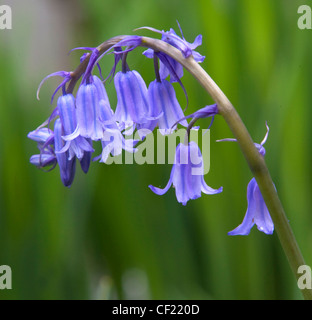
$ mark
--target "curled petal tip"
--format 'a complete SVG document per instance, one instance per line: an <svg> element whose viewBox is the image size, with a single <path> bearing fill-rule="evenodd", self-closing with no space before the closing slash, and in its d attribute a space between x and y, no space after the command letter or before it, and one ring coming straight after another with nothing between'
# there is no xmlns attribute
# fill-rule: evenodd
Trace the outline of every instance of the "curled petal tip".
<svg viewBox="0 0 312 320"><path fill-rule="evenodd" d="M161 33L163 32L159 30L151 27L146 26L142 26L144 27L140 27L133 30L135 31L139 30L144 29L159 33Z"/></svg>
<svg viewBox="0 0 312 320"><path fill-rule="evenodd" d="M58 90L70 80L73 73L72 72L62 71L58 71L51 74L50 74L43 79L40 83L37 90L37 94L36 94L38 101L39 99L39 93L41 89L41 88L45 81L51 77L56 76L60 76L64 78L64 79L54 92L51 99L51 104L52 104L54 96Z"/></svg>
<svg viewBox="0 0 312 320"><path fill-rule="evenodd" d="M267 129L267 131L264 138L263 139L260 144L262 146L267 140L269 132L269 127L267 123L267 122L266 120L265 125Z"/></svg>
<svg viewBox="0 0 312 320"><path fill-rule="evenodd" d="M133 32L140 30L149 28L147 27L139 27L132 30L135 31Z"/></svg>

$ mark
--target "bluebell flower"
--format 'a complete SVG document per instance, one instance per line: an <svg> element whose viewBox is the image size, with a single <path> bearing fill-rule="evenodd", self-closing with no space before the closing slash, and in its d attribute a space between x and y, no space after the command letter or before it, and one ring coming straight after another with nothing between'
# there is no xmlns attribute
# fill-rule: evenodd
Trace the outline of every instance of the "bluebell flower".
<svg viewBox="0 0 312 320"><path fill-rule="evenodd" d="M32 155L30 159L30 163L40 168L45 168L49 167L51 171L55 167L57 163L56 156L54 150L54 132L50 129L44 127L40 127L33 131L28 133L27 137L32 140L37 142L37 146L41 154Z"/></svg>
<svg viewBox="0 0 312 320"><path fill-rule="evenodd" d="M247 211L243 220L241 224L236 228L228 233L228 235L248 235L252 227L256 224L259 231L263 232L267 234L272 234L274 230L274 226L273 222L263 198L260 190L255 178L252 178L248 185L247 190L247 203L248 201ZM268 125L266 123L267 130L266 134L264 138L260 144L255 143L255 145L261 155L264 156L265 154L265 149L263 146L267 139L269 131ZM235 139L223 139L217 141L238 141Z"/></svg>
<svg viewBox="0 0 312 320"><path fill-rule="evenodd" d="M100 118L99 102L105 94L105 99L108 99L104 86L100 87L101 80L96 76L92 74L94 66L97 65L101 75L101 70L98 63L99 56L99 52L97 48L83 47L73 49L73 50L82 49L91 51L87 67L82 77L82 80L77 92L76 99L76 109L77 123L78 125L74 133L70 136L65 138L70 140L79 135L85 138L88 138L92 140L100 140L103 136L103 127ZM87 54L84 54L80 59L81 63L86 59Z"/></svg>
<svg viewBox="0 0 312 320"><path fill-rule="evenodd" d="M63 140L67 140L63 148L58 152L64 152L69 151L69 160L76 156L80 161L84 156L85 152L93 152L94 150L89 142L84 138L78 134L73 134L75 131L78 132L76 115L75 100L74 96L71 94L64 94L66 95L61 95L58 99L57 105L58 111L65 136ZM71 138L65 138L69 136Z"/></svg>
<svg viewBox="0 0 312 320"><path fill-rule="evenodd" d="M92 76L92 80L96 88L98 95L98 100L100 101L104 101L104 103L110 106L110 104L108 96L104 85L100 78L94 75Z"/></svg>
<svg viewBox="0 0 312 320"><path fill-rule="evenodd" d="M78 128L77 129L74 136L79 135L86 138L90 138L93 140L100 140L103 136L103 127L100 119L99 100L100 102L99 95L96 85L94 84L93 77L90 77L89 83L82 83L78 89L76 97L76 111Z"/></svg>
<svg viewBox="0 0 312 320"><path fill-rule="evenodd" d="M180 120L181 125L186 127L189 125L185 119L181 120L184 116L182 109L178 101L173 87L171 83L167 80L163 80L159 82L156 80L150 83L148 90L148 98L151 111L150 117L155 117L158 120L154 120L155 125L159 125L159 130L161 134L170 134L176 127L176 123Z"/></svg>
<svg viewBox="0 0 312 320"><path fill-rule="evenodd" d="M158 188L151 185L149 187L153 192L159 195L165 194L169 189L172 184L175 189L177 200L185 206L190 199L195 199L200 197L202 192L206 194L216 194L222 192L223 188L215 189L208 186L204 180L203 175L204 169L202 156L199 148L195 142L191 141L187 145L180 143L176 149L175 160L171 172L169 181L164 189Z"/></svg>
<svg viewBox="0 0 312 320"><path fill-rule="evenodd" d="M55 154L54 149L54 133L51 129L40 127L35 130L28 133L27 137L32 140L37 142L37 146L41 154L36 154L31 156L30 163L34 165L39 168L51 167L50 171L55 167L57 163Z"/></svg>
<svg viewBox="0 0 312 320"><path fill-rule="evenodd" d="M110 154L117 156L121 153L123 149L127 151L132 153L138 151L134 147L135 142L131 139L126 140L122 134L118 125L113 111L111 108L108 96L105 88L102 81L97 77L93 75L93 80L95 85L97 89L99 101L99 118L102 124L104 132L103 131L103 136L101 139L102 147L102 151L101 156L94 158L94 160L100 159L100 162L105 162Z"/></svg>
<svg viewBox="0 0 312 320"><path fill-rule="evenodd" d="M40 127L35 130L28 133L27 137L32 140L38 143L38 148L41 149L44 145L48 145L52 143L53 143L54 138L54 134L52 130L48 128L39 126Z"/></svg>
<svg viewBox="0 0 312 320"><path fill-rule="evenodd" d="M133 71L119 72L115 74L114 81L117 97L117 105L115 113L115 118L120 124L122 128L127 128L147 123L148 121L149 108L146 84L140 74L136 70L131 70Z"/></svg>
<svg viewBox="0 0 312 320"><path fill-rule="evenodd" d="M268 210L261 193L255 178L252 178L248 185L247 190L247 198L248 204L247 211L242 223L236 228L228 233L228 235L248 235L252 227L256 224L259 231L263 232L267 234L272 234L274 230L274 225Z"/></svg>
<svg viewBox="0 0 312 320"><path fill-rule="evenodd" d="M34 165L39 168L43 168L50 167L54 168L56 166L57 162L55 154L51 152L45 151L41 152L43 153L32 155L30 158L30 163Z"/></svg>
<svg viewBox="0 0 312 320"><path fill-rule="evenodd" d="M202 35L198 35L195 39L193 43L187 42L184 37L180 25L178 24L182 37L182 38L177 35L175 31L171 27L170 31L161 31L154 28L148 27L143 27L138 29L147 29L161 34L162 36L161 40L168 43L173 46L180 50L184 57L187 58L192 55L195 60L200 63L204 61L205 57L199 54L195 49L202 44ZM153 58L155 53L161 61L160 66L160 73L161 79L165 79L170 74L170 82L174 82L178 81L183 75L183 69L182 65L172 58L162 53L155 52L151 49L148 49L142 53L149 58Z"/></svg>
<svg viewBox="0 0 312 320"><path fill-rule="evenodd" d="M64 134L63 127L60 119L59 118L55 120L54 127L54 134L55 152L60 171L60 174L62 182L66 187L70 187L74 179L76 167L76 157L74 157L69 160L69 153L68 151L64 152L59 152L63 149L64 145L64 141L63 138Z"/></svg>

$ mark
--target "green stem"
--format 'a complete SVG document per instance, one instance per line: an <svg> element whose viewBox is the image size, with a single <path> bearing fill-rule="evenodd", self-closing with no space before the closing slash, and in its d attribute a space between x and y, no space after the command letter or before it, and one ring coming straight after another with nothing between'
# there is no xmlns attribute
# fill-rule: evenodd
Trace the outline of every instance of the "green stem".
<svg viewBox="0 0 312 320"><path fill-rule="evenodd" d="M299 279L298 267L305 264L304 260L277 193L264 159L259 153L249 133L237 112L229 100L217 85L201 66L191 56L185 59L179 50L165 42L157 39L146 37L142 37L142 41L141 46L153 49L153 50L163 52L177 61L187 69L209 94L218 105L219 114L224 118L236 139L257 182L263 197L271 216L282 247L288 259L291 268L297 280ZM78 67L72 74L72 79L66 91L71 92L85 69L89 60L90 55ZM107 41L100 45L97 49L102 53L127 36L118 36ZM304 299L312 300L312 289L301 289Z"/></svg>

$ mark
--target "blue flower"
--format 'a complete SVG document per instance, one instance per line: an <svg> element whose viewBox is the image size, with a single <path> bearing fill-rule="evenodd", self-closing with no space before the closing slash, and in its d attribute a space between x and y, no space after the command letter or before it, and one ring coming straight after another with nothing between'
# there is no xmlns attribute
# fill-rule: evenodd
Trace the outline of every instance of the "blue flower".
<svg viewBox="0 0 312 320"><path fill-rule="evenodd" d="M30 159L30 163L38 167L39 168L43 168L50 167L49 171L55 167L57 163L56 156L54 150L54 134L52 130L43 127L39 127L39 128L29 133L27 137L34 141L36 141L40 154L32 155Z"/></svg>
<svg viewBox="0 0 312 320"><path fill-rule="evenodd" d="M228 233L228 235L248 235L252 227L256 224L259 231L263 232L267 234L272 234L274 230L274 225L266 205L263 198L260 190L255 178L252 178L248 185L247 190L247 200L248 204L246 213L242 223L236 228ZM264 156L265 154L265 149L263 146L267 139L269 131L268 125L266 124L267 131L264 138L260 144L255 143L255 145L261 155ZM238 141L235 139L222 139L221 141Z"/></svg>
<svg viewBox="0 0 312 320"><path fill-rule="evenodd" d="M45 127L41 127L41 126L35 130L28 133L27 137L32 140L38 142L38 146L40 150L44 145L45 145L53 143L54 138L54 134L52 130Z"/></svg>
<svg viewBox="0 0 312 320"><path fill-rule="evenodd" d="M70 94L59 96L57 104L58 111L63 129L65 135L70 137L69 139L65 137L66 143L63 148L58 152L64 152L69 151L69 160L76 156L80 161L84 156L85 152L93 152L94 150L89 142L84 138L78 134L74 135L75 129L78 133L76 114L75 101L74 95Z"/></svg>
<svg viewBox="0 0 312 320"><path fill-rule="evenodd" d="M155 80L150 83L148 90L148 96L151 112L150 116L155 118L158 120L154 120L154 125L159 125L160 133L164 135L169 134L176 128L176 123L180 120L182 125L186 127L188 126L186 119L182 120L180 119L185 117L178 101L173 87L171 83L166 80L162 80L161 83Z"/></svg>
<svg viewBox="0 0 312 320"><path fill-rule="evenodd" d="M63 127L60 119L59 118L55 120L54 127L54 134L55 152L57 160L60 170L60 174L62 182L66 187L70 187L74 179L76 166L76 157L73 157L73 158L69 160L69 153L68 151L64 152L59 152L63 149L64 145L64 141L62 137L64 134Z"/></svg>
<svg viewBox="0 0 312 320"><path fill-rule="evenodd" d="M161 34L162 36L161 40L168 43L176 48L180 50L184 57L187 58L192 55L195 60L200 63L204 61L205 57L199 54L195 49L202 44L202 35L197 36L193 43L190 43L185 40L182 30L179 24L178 24L182 37L182 38L177 35L175 31L171 27L170 31L161 31L154 28L148 27L143 27L138 29L147 29ZM183 75L183 69L182 65L172 58L167 55L160 52L155 52L151 49L148 49L142 53L149 58L153 58L155 53L158 56L161 62L160 65L160 75L161 79L165 79L170 74L170 82L177 82Z"/></svg>
<svg viewBox="0 0 312 320"><path fill-rule="evenodd" d="M195 142L191 141L187 145L180 143L176 149L175 161L172 168L169 181L165 188L163 189L158 188L151 185L149 187L153 192L159 195L165 194L169 189L172 184L175 189L177 200L184 205L191 199L195 199L200 197L202 192L206 194L216 194L222 192L223 188L213 189L206 184L203 177L203 162L201 153L199 148Z"/></svg>
<svg viewBox="0 0 312 320"><path fill-rule="evenodd" d="M127 128L147 123L148 119L149 111L149 107L147 93L147 88L145 83L142 77L137 71L133 70L134 71L119 72L115 75L114 80L115 87L117 96L117 105L115 115L116 119L120 124L122 128Z"/></svg>
<svg viewBox="0 0 312 320"><path fill-rule="evenodd" d="M100 120L99 97L99 93L93 79L96 76L90 77L90 83L82 83L78 89L76 99L76 111L78 127L76 134L86 138L90 138L93 140L100 140L103 136L103 126Z"/></svg>
<svg viewBox="0 0 312 320"><path fill-rule="evenodd" d="M54 168L57 163L56 157L54 153L50 153L46 151L41 152L43 153L32 155L30 158L30 163L34 165L39 168L43 168L50 167Z"/></svg>
<svg viewBox="0 0 312 320"><path fill-rule="evenodd" d="M228 235L248 235L252 227L256 224L259 231L263 232L267 234L272 234L274 230L274 225L268 210L261 193L255 178L252 178L248 185L247 190L247 196L248 206L247 211L242 223L236 228L228 233Z"/></svg>
<svg viewBox="0 0 312 320"><path fill-rule="evenodd" d="M36 142L39 150L40 150L40 154L31 155L30 163L46 171L51 171L58 163L60 169L61 179L64 185L69 187L74 179L75 171L75 164L76 156L70 154L72 146L65 148L64 133L64 127L60 118L55 120L54 129L54 133L51 129L44 127L40 127L33 131L28 133L27 137ZM82 170L87 173L90 165L91 157L93 151L84 151L82 157L79 159ZM88 145L89 149L91 145L91 140L85 140ZM77 141L72 141L70 142L74 143Z"/></svg>

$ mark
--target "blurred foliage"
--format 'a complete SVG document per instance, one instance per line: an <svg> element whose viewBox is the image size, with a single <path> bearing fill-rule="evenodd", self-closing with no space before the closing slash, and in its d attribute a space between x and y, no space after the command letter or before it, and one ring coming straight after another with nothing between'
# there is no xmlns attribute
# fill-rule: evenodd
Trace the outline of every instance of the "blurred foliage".
<svg viewBox="0 0 312 320"><path fill-rule="evenodd" d="M0 265L11 265L13 290L0 290L1 299L293 299L301 299L300 294L276 235L268 236L253 228L248 237L229 237L227 233L241 223L247 207L246 190L251 174L236 143L214 143L218 139L232 136L222 118L217 117L211 131L211 167L204 180L212 187L224 186L223 194L202 197L183 206L177 203L173 188L164 196L157 196L148 189L148 185L164 186L169 178L171 165L109 165L93 163L87 176L79 172L70 190L61 185L58 169L45 173L29 164L29 157L36 152L36 145L25 136L46 119L52 110L50 97L59 79L49 81L42 90L39 102L35 96L38 84L44 76L55 71L74 69L79 61L79 53L66 54L73 47L96 46L110 37L120 34L132 34L135 27L148 26L166 30L172 27L177 31L176 19L180 23L186 39L191 42L201 32L204 44L197 50L207 58L202 65L222 89L237 109L255 142L260 142L265 134L265 120L270 125L270 134L266 146L266 160L286 212L307 263L312 266L311 164L312 156L311 110L312 30L298 30L298 6L309 1L261 0L137 1L108 0L76 1L29 0L24 2L7 0L13 11L13 29L0 31ZM187 114L213 101L186 71L183 80L189 96L190 104ZM128 55L130 66L139 71L148 83L154 79L152 63L137 51ZM103 73L107 76L113 59L107 56L101 63ZM111 82L107 87L113 108L116 103L114 88ZM184 92L176 86L181 105L185 104ZM155 35L148 31L137 34ZM200 125L209 125L203 120Z"/></svg>

